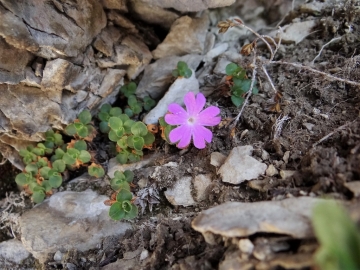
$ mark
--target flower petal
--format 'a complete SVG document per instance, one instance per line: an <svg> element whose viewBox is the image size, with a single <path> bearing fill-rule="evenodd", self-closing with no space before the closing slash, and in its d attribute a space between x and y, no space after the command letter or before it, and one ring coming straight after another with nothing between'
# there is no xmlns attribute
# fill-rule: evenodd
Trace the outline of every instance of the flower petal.
<svg viewBox="0 0 360 270"><path fill-rule="evenodd" d="M180 115L184 114L186 115L187 113L184 108L179 105L180 104L175 103L171 103L168 107L168 111L169 111L174 114Z"/></svg>
<svg viewBox="0 0 360 270"><path fill-rule="evenodd" d="M195 96L193 92L189 92L185 95L184 99L184 103L186 107L187 111L190 116L192 116L197 113L195 112L196 106Z"/></svg>
<svg viewBox="0 0 360 270"><path fill-rule="evenodd" d="M177 145L178 148L185 148L190 144L192 132L190 127L186 125L182 125L172 130L169 135L169 138L172 143L175 143L179 141L179 142Z"/></svg>
<svg viewBox="0 0 360 270"><path fill-rule="evenodd" d="M205 106L206 100L205 96L202 93L198 93L196 96L196 107L195 112L196 114L200 113L204 106Z"/></svg>
<svg viewBox="0 0 360 270"><path fill-rule="evenodd" d="M187 118L186 115L180 115L169 113L165 115L164 119L167 124L172 125L181 125L186 123L187 122Z"/></svg>
<svg viewBox="0 0 360 270"><path fill-rule="evenodd" d="M205 141L209 143L212 141L212 136L213 136L212 132L208 129L202 126L195 126L193 130L193 141L196 148L201 149L205 148L206 146Z"/></svg>
<svg viewBox="0 0 360 270"><path fill-rule="evenodd" d="M200 113L197 119L198 119L197 122L198 125L207 126L214 126L219 124L221 120L221 117L217 115L221 114L220 113L220 109L219 108L214 106L210 106L201 112Z"/></svg>

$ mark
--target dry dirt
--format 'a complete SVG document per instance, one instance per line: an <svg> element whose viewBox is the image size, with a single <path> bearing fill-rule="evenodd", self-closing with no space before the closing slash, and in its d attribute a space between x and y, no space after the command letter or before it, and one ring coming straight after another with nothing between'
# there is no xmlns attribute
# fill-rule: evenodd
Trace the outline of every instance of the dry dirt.
<svg viewBox="0 0 360 270"><path fill-rule="evenodd" d="M162 194L160 203L151 214L149 211L135 220L137 230L121 239L107 239L98 250L93 250L85 254L74 251L68 254L67 262L75 264L80 269L103 266L122 258L129 252L144 248L154 254L146 265L142 265L143 269L217 269L226 252L232 246L221 244L213 246L206 243L202 235L191 229L191 220L202 210L229 201L253 202L263 200L269 200L304 195L321 196L325 195L346 200L356 200L350 191L344 187L344 183L360 180L360 88L343 82L331 81L318 74L285 65L272 65L267 68L270 76L283 97L279 100L280 112L274 111L274 92L267 85L265 74L259 69L258 78L260 94L252 96L235 130L230 130L226 122L236 116L239 109L233 106L226 94L226 86L221 86L219 78L216 86L217 90L208 98L209 103L220 107L223 121L219 127L214 128L214 140L205 150L199 150L193 147L181 154L175 147L159 144L155 151L163 153L163 157L157 161L156 166L174 160L181 161L179 166L169 171L169 177L164 176L164 182L157 183L161 194L171 186L171 180L174 175L195 175L199 173L212 173L213 184L207 189L208 199L202 204L195 207L172 207ZM360 66L359 45L360 17L355 14L355 1L347 1L349 5L332 13L332 9L325 10L317 16L324 22L301 43L288 45L276 55L275 60L283 60L288 62L308 64L315 58L322 46L336 36L342 36L341 40L334 42L325 48L313 67L324 72L354 81L360 81ZM296 170L293 176L284 180L278 175L270 177L265 176L250 185L246 183L236 186L222 183L209 161L209 156L214 150L227 155L235 146L254 145L254 156L261 157L263 149L271 155L266 164L272 164L279 170ZM292 254L301 253L301 247L305 245L313 247L315 243L288 238L284 240L292 246L288 252ZM14 190L13 178L1 173L1 182L0 197L4 197L5 192ZM290 118L283 123L279 137L275 138L275 122L285 116ZM259 46L256 53L268 58L269 54L265 47ZM252 60L251 54L240 65L246 67ZM95 261L82 262L81 257L94 257ZM0 167L1 171L6 172L12 169L8 165ZM135 171L135 184L143 175ZM61 266L48 266L48 269L61 269ZM5 237L7 233L6 228L0 235ZM350 24L354 32L347 33ZM293 17L306 15L292 14ZM284 269L279 266L272 269ZM286 18L282 24L288 23ZM110 189L102 192L109 193Z"/></svg>

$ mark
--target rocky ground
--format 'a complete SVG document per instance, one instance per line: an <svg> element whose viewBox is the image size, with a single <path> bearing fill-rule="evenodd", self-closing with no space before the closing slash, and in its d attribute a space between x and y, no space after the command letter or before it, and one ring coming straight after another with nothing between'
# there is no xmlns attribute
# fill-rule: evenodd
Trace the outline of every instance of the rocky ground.
<svg viewBox="0 0 360 270"><path fill-rule="evenodd" d="M143 160L133 164L121 165L103 155L103 163L107 168L107 175L102 179L91 178L87 174L76 175L45 202L34 207L28 197L18 191L14 183L14 176L18 171L8 163L1 166L0 196L1 200L0 262L4 269L259 269L310 269L314 267L313 255L318 247L311 225L311 209L325 197L342 200L355 220L359 222L360 170L360 75L358 54L360 21L357 1L272 1L264 5L255 1L239 1L232 6L211 10L182 17L170 29L168 34L151 32L161 42L152 53L155 59L145 69L144 73L133 72L140 97L150 93L160 103L143 120L149 123L167 110L167 104L186 91L203 92L207 97L207 106L214 105L221 109L222 123L213 129L214 141L201 151L193 146L181 150L162 141L158 142L153 150L149 150ZM103 203L111 194L109 182L115 170L133 169L135 175L133 192L143 199L139 216L131 221L112 222L107 215L108 207ZM235 120L241 109L232 105L226 80L225 67L232 61L247 69L250 79L255 68L259 93L250 96L239 119ZM245 27L231 27L224 33L218 33L217 22L238 17L249 27L261 35L268 35L283 42L278 46L271 44L272 53L259 39L253 52L245 56L240 53L241 47L257 38ZM173 79L169 74L179 60L186 61L195 74L189 79ZM107 66L113 59L104 58L102 64ZM99 147L104 147L99 137ZM174 53L183 49L186 53Z"/></svg>

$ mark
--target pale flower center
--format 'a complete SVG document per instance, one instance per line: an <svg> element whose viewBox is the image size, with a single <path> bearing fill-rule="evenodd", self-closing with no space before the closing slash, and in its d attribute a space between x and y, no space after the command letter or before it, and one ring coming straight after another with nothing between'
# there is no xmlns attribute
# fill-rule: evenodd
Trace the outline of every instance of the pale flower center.
<svg viewBox="0 0 360 270"><path fill-rule="evenodd" d="M188 124L189 124L193 125L195 122L195 118L191 116L191 118L190 116L187 120Z"/></svg>

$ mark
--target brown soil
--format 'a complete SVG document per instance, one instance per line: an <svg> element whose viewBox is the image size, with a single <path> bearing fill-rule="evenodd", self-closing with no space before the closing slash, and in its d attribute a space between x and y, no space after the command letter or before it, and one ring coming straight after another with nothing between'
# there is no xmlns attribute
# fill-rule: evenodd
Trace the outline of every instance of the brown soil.
<svg viewBox="0 0 360 270"><path fill-rule="evenodd" d="M184 175L195 175L199 173L212 173L214 182L207 190L209 199L195 207L185 207L174 208L162 196L160 205L151 213L147 210L145 214L134 220L138 229L121 239L106 240L101 249L82 254L76 252L69 257L68 261L78 266L78 269L87 269L91 266L97 267L106 265L124 257L125 253L145 248L152 254L150 260L138 265L142 269L218 269L220 263L231 247L223 243L213 246L206 243L202 235L191 229L190 222L200 211L227 201L236 201L249 202L304 195L321 196L325 194L345 200L354 199L352 193L343 186L345 182L360 181L360 88L343 82L331 81L314 73L285 65L271 65L266 68L275 85L282 95L280 103L281 112L272 112L271 107L274 93L267 83L265 75L259 70L258 77L260 93L252 97L233 133L226 124L226 121L235 117L240 109L233 106L229 98L223 96L221 91L216 91L207 99L212 104L217 104L221 109L223 125L214 129L214 141L204 150L199 150L193 147L181 156L175 147L160 145L156 151L166 153L155 165L161 165L172 160L179 162L179 167L162 171L162 181L157 183L160 193L173 185L174 181ZM324 72L354 81L360 81L358 38L360 26L359 16L355 16L355 9L350 9L345 7L339 9L332 15L332 9L323 11L319 16L324 22L316 31L299 44L286 45L285 50L278 53L275 60L306 64L313 60L323 45L336 36L343 36L342 40L326 46L313 68ZM261 157L263 150L267 151L271 157L266 161L267 165L273 164L278 170L293 170L297 172L291 177L284 180L278 175L270 177L265 176L250 185L246 183L239 186L234 186L222 183L214 168L210 163L210 154L215 151L228 154L235 146L254 145L254 156ZM284 239L290 246L288 254L300 253L300 247L308 243L304 240ZM285 116L289 117L282 127L280 136L274 138L274 127L276 120ZM153 183L149 173L140 170L135 172L135 184L144 175ZM252 60L252 54L239 64L246 67ZM256 53L268 57L268 50L260 47ZM80 258L96 257L95 262L83 262ZM354 30L353 34L345 34L350 23ZM13 190L14 184L7 182L6 190ZM274 236L257 235L252 238L265 237L271 240ZM4 188L0 185L0 197L4 196ZM6 172L12 168L2 166L1 170ZM335 24L337 28L336 33L331 32ZM292 14L301 18L307 15ZM326 134L330 136L319 143ZM1 180L9 179L2 174ZM102 260L104 253L106 258ZM284 269L276 267L272 269Z"/></svg>

